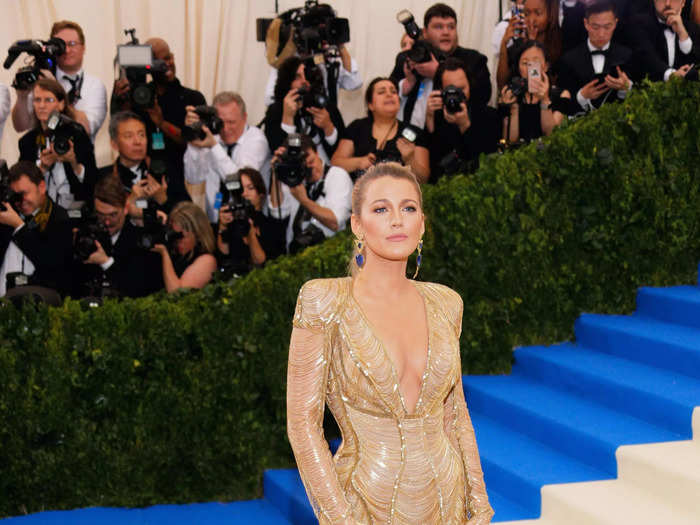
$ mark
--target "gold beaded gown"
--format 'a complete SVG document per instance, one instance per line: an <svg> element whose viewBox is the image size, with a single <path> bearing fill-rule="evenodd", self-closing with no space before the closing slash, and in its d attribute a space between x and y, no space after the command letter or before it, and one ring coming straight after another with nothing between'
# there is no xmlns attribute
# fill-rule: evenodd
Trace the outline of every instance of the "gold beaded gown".
<svg viewBox="0 0 700 525"><path fill-rule="evenodd" d="M459 338L461 332L462 300L456 292L440 284L414 282L426 307L429 334L427 364L414 413L407 412L392 362L352 294L352 278L310 280L300 290L293 322L294 327L308 329L295 332L290 346L287 399L288 434L305 488L320 524L461 524L480 525L489 523L493 513L488 501L474 433L462 389ZM328 405L342 433L342 444L335 456L331 455L323 435L324 404Z"/></svg>

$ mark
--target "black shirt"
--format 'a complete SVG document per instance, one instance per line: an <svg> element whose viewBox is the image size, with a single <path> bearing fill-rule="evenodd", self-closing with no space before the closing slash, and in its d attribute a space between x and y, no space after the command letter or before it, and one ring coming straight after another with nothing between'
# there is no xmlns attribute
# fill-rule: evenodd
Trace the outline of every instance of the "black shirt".
<svg viewBox="0 0 700 525"><path fill-rule="evenodd" d="M256 210L252 217L254 224L260 229L258 239L265 254L267 262L286 252L286 233L288 218L282 220L266 215ZM241 274L246 273L252 269L250 250L249 246L245 244L241 236L231 231L232 224L228 224L229 230L224 234L228 241L229 247L229 254L219 254L219 259L222 267L230 267L234 273Z"/></svg>

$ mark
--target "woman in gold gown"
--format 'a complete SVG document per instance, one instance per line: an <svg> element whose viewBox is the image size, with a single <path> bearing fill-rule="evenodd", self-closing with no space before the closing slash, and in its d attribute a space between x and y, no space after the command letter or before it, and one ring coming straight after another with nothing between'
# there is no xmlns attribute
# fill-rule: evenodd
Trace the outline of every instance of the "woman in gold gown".
<svg viewBox="0 0 700 525"><path fill-rule="evenodd" d="M418 247L420 261L424 226L420 188L412 173L398 164L388 163L374 166L356 182L352 199L352 228L356 238L353 277L311 280L303 285L298 297L289 352L287 396L288 434L304 485L320 524L358 525L381 524L489 524L493 513L487 498L475 437L462 389L459 343L463 302L457 293L443 285L413 281L406 277L407 258ZM342 432L342 445L333 457L323 436L324 403L328 405Z"/></svg>

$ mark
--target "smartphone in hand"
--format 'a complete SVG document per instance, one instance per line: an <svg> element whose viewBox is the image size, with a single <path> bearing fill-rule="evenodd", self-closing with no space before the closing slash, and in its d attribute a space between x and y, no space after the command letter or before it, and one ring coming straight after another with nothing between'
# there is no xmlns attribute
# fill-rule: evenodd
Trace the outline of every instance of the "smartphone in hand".
<svg viewBox="0 0 700 525"><path fill-rule="evenodd" d="M532 80L534 79L541 80L541 64L538 62L533 62L528 65L528 91L533 94L534 90Z"/></svg>

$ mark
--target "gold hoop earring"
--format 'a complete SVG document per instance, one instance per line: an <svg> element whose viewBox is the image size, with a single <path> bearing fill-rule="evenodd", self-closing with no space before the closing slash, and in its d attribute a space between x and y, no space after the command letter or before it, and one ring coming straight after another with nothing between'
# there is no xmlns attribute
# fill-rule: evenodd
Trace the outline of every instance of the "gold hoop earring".
<svg viewBox="0 0 700 525"><path fill-rule="evenodd" d="M423 239L421 238L418 244L417 248L416 269L412 279L416 278L420 269L422 262Z"/></svg>
<svg viewBox="0 0 700 525"><path fill-rule="evenodd" d="M362 252L364 247L363 240L356 237L354 240L356 252L355 259L356 264L359 270L362 270L365 263L365 258Z"/></svg>

